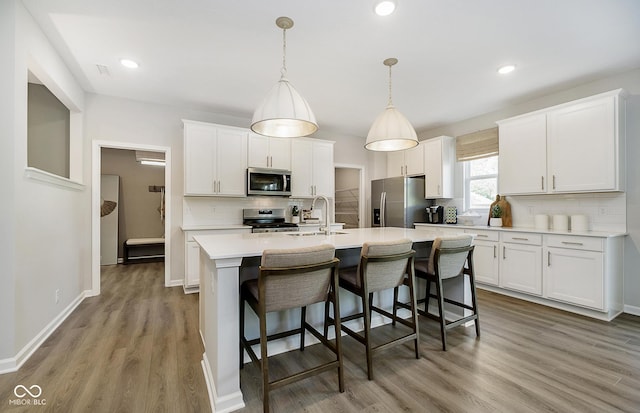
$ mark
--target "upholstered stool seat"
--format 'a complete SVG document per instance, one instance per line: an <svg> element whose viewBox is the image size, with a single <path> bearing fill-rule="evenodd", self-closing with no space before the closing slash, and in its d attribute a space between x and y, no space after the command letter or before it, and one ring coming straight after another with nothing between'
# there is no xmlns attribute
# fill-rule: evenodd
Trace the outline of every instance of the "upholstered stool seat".
<svg viewBox="0 0 640 413"><path fill-rule="evenodd" d="M480 337L480 331L473 264L473 248L472 242L473 238L470 234L452 237L434 239L429 258L415 263L415 277L426 280L426 290L425 299L418 300L418 304L424 302L424 309L418 309L419 314L438 321L440 325L442 346L443 350L447 351L446 331L474 320L476 335ZM459 277L464 278L465 274L469 280L471 295L471 305L444 297L443 288L443 280ZM470 310L471 314L465 315L453 321L446 321L445 316L445 302L466 310ZM429 313L429 302L433 297L437 302L438 314ZM430 291L432 282L435 286L435 294ZM408 304L402 305L400 307L408 307Z"/></svg>
<svg viewBox="0 0 640 413"><path fill-rule="evenodd" d="M245 281L241 287L240 314L240 369L244 363L244 349L260 368L262 373L263 401L263 412L269 412L269 391L328 370L337 369L340 392L344 392L343 368L339 317L338 274L339 259L335 258L335 249L331 244L312 247L282 250L264 250L257 280ZM267 341L300 334L300 352L305 348L305 335L307 331L317 338L320 342L335 354L335 359L307 369L295 374L272 381L269 376L269 366L267 348ZM333 310L338 320L335 324L336 334L335 342L330 341L306 321L306 309L308 305L323 302L333 305ZM286 310L300 307L301 313L300 328L267 335L266 313ZM246 339L244 330L245 316L245 302L258 314L260 337L252 340ZM260 344L261 359L259 361L251 346Z"/></svg>
<svg viewBox="0 0 640 413"><path fill-rule="evenodd" d="M367 372L369 380L373 379L372 355L375 351L380 350L409 341L414 341L415 357L419 359L419 339L415 298L415 292L413 286L413 257L415 253L412 249L412 242L408 238L390 242L372 242L363 244L361 252L360 262L358 266L341 269L339 276L339 286L360 297L362 305L362 311L348 316L343 316L341 320L341 330L365 345L367 362ZM373 293L384 290L394 289L394 309L398 296L398 288L403 285L407 285L412 302L412 316L406 320L385 310L373 305ZM371 315L374 311L391 319L393 324L399 323L410 328L409 333L383 344L373 347L370 339L371 327ZM364 324L363 335L344 325L345 321L353 320L363 318ZM334 319L328 318L328 307L326 307L326 318L337 323L340 316L335 315Z"/></svg>

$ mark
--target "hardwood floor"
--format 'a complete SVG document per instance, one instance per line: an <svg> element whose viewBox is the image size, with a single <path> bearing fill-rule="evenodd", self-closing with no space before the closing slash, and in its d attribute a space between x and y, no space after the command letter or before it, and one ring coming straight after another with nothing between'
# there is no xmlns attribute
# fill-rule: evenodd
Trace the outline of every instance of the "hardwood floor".
<svg viewBox="0 0 640 413"><path fill-rule="evenodd" d="M85 299L60 327L24 365L18 372L0 375L0 412L203 412L210 411L206 386L200 363L203 351L198 330L198 294L184 295L182 287L164 288L164 263L106 266L102 268L101 296ZM19 383L28 387L37 383L42 389L41 399L46 399L46 406L17 406L8 404L10 399L17 399L12 392Z"/></svg>
<svg viewBox="0 0 640 413"><path fill-rule="evenodd" d="M608 323L591 319L484 291L479 291L481 338L476 340L473 327L453 329L448 335L449 351L442 352L437 323L420 317L421 360L416 360L410 345L391 348L374 356L374 381L367 381L364 347L349 337L344 337L346 393L338 393L336 373L329 372L272 392L271 401L273 412L519 412L640 412L640 317L623 315ZM164 288L162 263L105 267L102 277L102 295L85 300L18 372L0 376L0 412L207 412L210 408L200 362L203 351L197 327L197 294L184 295L181 288ZM295 351L270 358L270 369L277 375L295 368L296 363L310 363L327 355L320 346L310 346L301 354ZM247 364L241 375L246 407L239 412L261 412L260 377L257 367ZM46 406L14 406L9 404L17 384L42 386ZM390 325L373 329L378 341L395 332Z"/></svg>

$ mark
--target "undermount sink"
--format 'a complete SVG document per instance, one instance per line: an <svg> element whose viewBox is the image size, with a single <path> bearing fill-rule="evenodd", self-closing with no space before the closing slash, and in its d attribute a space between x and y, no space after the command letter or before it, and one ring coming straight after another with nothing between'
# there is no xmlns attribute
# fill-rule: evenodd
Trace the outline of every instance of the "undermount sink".
<svg viewBox="0 0 640 413"><path fill-rule="evenodd" d="M296 236L309 236L326 235L331 235L348 234L347 232L333 231L332 231L328 234L324 232L318 232L304 231L301 231L297 232L293 232L287 233L287 235Z"/></svg>

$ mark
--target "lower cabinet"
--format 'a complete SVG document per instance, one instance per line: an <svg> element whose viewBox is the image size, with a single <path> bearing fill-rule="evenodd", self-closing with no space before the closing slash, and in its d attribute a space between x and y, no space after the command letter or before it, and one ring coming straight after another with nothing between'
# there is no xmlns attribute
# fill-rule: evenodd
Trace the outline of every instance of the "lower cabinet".
<svg viewBox="0 0 640 413"><path fill-rule="evenodd" d="M605 310L605 274L603 246L602 240L582 237L548 236L544 257L544 297L600 310Z"/></svg>
<svg viewBox="0 0 640 413"><path fill-rule="evenodd" d="M473 254L473 265L476 281L482 283L495 286L499 286L499 237L500 233L497 231L481 231L467 230L464 232L474 233L476 237L474 241L475 248Z"/></svg>
<svg viewBox="0 0 640 413"><path fill-rule="evenodd" d="M542 259L541 234L519 233L502 233L500 269L499 270L499 286L506 289L510 289L535 295L542 295Z"/></svg>
<svg viewBox="0 0 640 413"><path fill-rule="evenodd" d="M183 287L186 293L190 293L197 292L199 287L200 267L200 248L198 243L192 238L197 235L209 235L235 233L250 233L252 228L246 227L248 228L228 229L230 228L220 229L198 230L185 230L185 271Z"/></svg>

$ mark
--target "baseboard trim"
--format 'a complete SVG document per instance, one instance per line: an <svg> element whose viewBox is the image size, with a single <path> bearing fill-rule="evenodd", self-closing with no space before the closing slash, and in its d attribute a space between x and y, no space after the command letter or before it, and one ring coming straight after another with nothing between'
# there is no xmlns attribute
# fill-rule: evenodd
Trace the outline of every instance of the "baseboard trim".
<svg viewBox="0 0 640 413"><path fill-rule="evenodd" d="M183 286L183 280L171 280L165 284L165 287L174 287Z"/></svg>
<svg viewBox="0 0 640 413"><path fill-rule="evenodd" d="M637 306L625 305L624 306L623 312L626 313L633 315L640 316L640 307Z"/></svg>
<svg viewBox="0 0 640 413"><path fill-rule="evenodd" d="M18 352L16 356L9 358L0 360L0 374L12 373L20 369L22 366L44 342L66 319L86 297L91 295L91 290L87 290L81 292L63 311L46 326L25 346Z"/></svg>
<svg viewBox="0 0 640 413"><path fill-rule="evenodd" d="M221 413L231 412L245 407L245 405L241 391L231 394L223 398L218 397L214 384L212 372L205 351L201 363L209 396L209 400L212 412Z"/></svg>

